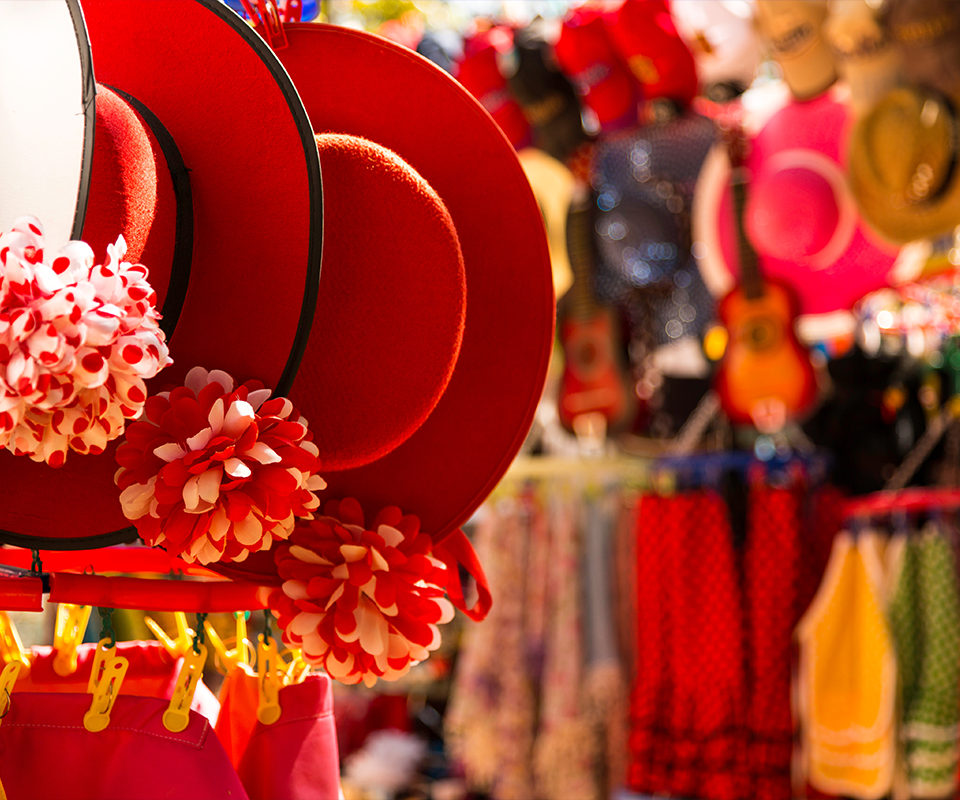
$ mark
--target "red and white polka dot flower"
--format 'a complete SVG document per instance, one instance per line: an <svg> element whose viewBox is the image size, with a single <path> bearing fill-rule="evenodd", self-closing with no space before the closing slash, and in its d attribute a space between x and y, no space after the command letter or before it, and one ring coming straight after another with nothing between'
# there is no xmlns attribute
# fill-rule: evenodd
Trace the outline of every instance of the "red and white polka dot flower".
<svg viewBox="0 0 960 800"><path fill-rule="evenodd" d="M139 417L147 394L144 382L171 362L155 308L156 295L147 280L147 268L124 261L126 246L122 236L108 249L104 264L95 265L93 251L85 242L71 241L55 252L45 252L42 224L34 217L20 217L9 230L0 234L0 445L14 453L61 467L69 450L85 453L99 453L123 432L124 420Z"/></svg>
<svg viewBox="0 0 960 800"><path fill-rule="evenodd" d="M128 426L125 441L117 450L116 458L121 467L116 476L123 512L135 524L142 538L150 545L158 545L190 562L243 561L249 553L269 549L275 540L288 538L296 518L310 519L320 502L314 493L326 486L317 474L319 449L313 444L306 423L287 398L270 398L271 392L255 380L237 386L229 374L196 367L188 373L184 386L147 399L144 418Z"/></svg>
<svg viewBox="0 0 960 800"><path fill-rule="evenodd" d="M276 612L285 644L301 648L305 661L324 668L334 678L349 685L362 682L371 687L378 678L396 680L440 645L438 625L448 622L454 617L454 606L444 597L448 567L432 555L432 539L420 530L420 520L391 506L380 511L370 528L365 527L363 513L356 500L328 501L322 515L298 529L274 552L283 586L271 594L269 604Z"/></svg>

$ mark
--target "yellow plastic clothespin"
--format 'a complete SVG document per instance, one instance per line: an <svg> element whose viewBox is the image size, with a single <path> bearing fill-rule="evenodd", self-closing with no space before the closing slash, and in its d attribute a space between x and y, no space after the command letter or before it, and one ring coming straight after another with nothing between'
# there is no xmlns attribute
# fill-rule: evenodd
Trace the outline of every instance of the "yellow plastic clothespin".
<svg viewBox="0 0 960 800"><path fill-rule="evenodd" d="M229 650L209 620L204 622L204 627L207 637L213 646L225 670L229 672L239 667L252 676L253 672L250 662L248 649L252 649L252 645L247 638L247 630L245 614L241 611L236 614L236 646Z"/></svg>
<svg viewBox="0 0 960 800"><path fill-rule="evenodd" d="M281 662L278 654L276 641L271 637L266 637L261 634L258 638L258 698L257 719L263 724L272 724L279 720L282 712L279 702L279 691L281 687L281 674L278 669Z"/></svg>
<svg viewBox="0 0 960 800"><path fill-rule="evenodd" d="M5 611L0 611L0 658L4 663L17 662L21 664L21 669L25 675L29 673L30 667L30 656L23 646L16 626Z"/></svg>
<svg viewBox="0 0 960 800"><path fill-rule="evenodd" d="M309 672L309 664L304 660L300 649L293 649L286 651L292 653L292 659L283 676L282 681L284 686L302 683L306 678Z"/></svg>
<svg viewBox="0 0 960 800"><path fill-rule="evenodd" d="M53 670L62 677L70 676L77 670L78 662L77 647L82 641L93 607L64 603L58 605L56 626L53 645L55 653L53 661Z"/></svg>
<svg viewBox="0 0 960 800"><path fill-rule="evenodd" d="M190 707L195 693L200 681L207 656L207 650L204 644L197 644L195 649L193 645L183 655L183 660L174 691L162 719L165 728L172 732L179 732L185 729L189 722Z"/></svg>
<svg viewBox="0 0 960 800"><path fill-rule="evenodd" d="M671 496L677 491L677 477L675 472L671 469L662 469L657 471L654 479L655 483L655 491L662 496Z"/></svg>
<svg viewBox="0 0 960 800"><path fill-rule="evenodd" d="M108 726L112 709L120 690L128 665L128 659L116 655L116 644L105 638L98 643L87 690L93 697L90 708L84 716L84 727L90 732L100 732Z"/></svg>
<svg viewBox="0 0 960 800"><path fill-rule="evenodd" d="M175 612L174 614L177 631L176 639L171 639L157 622L149 616L144 616L144 622L172 657L176 659L186 655L187 651L192 651L195 633L187 624L185 612Z"/></svg>
<svg viewBox="0 0 960 800"><path fill-rule="evenodd" d="M9 711L12 700L11 696L21 669L21 662L17 661L11 661L5 666L0 674L0 723Z"/></svg>

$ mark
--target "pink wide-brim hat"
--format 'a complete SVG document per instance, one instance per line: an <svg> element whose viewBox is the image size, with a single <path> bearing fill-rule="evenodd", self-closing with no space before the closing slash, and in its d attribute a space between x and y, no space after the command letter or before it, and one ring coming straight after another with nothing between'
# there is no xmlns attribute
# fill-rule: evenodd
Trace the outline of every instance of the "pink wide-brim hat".
<svg viewBox="0 0 960 800"><path fill-rule="evenodd" d="M828 93L808 102L790 102L773 114L751 141L745 163L748 180L744 210L744 232L756 253L761 277L784 283L796 293L801 314L810 315L849 310L866 293L891 285L901 249L877 238L864 224L848 187L843 156L852 122L848 106ZM736 285L740 275L737 231L735 226L730 163L722 144L710 153L698 181L693 213L695 241L703 244L698 263L706 284L716 296L723 296Z"/></svg>

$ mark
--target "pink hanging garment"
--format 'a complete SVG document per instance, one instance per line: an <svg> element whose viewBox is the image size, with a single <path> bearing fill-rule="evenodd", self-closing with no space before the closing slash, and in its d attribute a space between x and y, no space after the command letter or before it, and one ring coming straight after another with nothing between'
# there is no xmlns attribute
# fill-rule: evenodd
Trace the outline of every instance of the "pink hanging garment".
<svg viewBox="0 0 960 800"><path fill-rule="evenodd" d="M221 691L222 708L216 731L251 800L336 800L340 795L339 764L331 682L326 674L310 674L300 683L288 685L279 689L280 719L269 725L259 722L257 716L259 683L257 676L237 667L227 677Z"/></svg>
<svg viewBox="0 0 960 800"><path fill-rule="evenodd" d="M91 707L91 695L82 692L52 693L16 690L12 694L8 712L0 723L0 780L10 800L164 800L246 800L247 794L217 737L209 720L200 713L190 713L187 727L182 732L170 732L161 721L169 703L163 699L122 694L115 701L107 728L95 733L84 728L84 716Z"/></svg>

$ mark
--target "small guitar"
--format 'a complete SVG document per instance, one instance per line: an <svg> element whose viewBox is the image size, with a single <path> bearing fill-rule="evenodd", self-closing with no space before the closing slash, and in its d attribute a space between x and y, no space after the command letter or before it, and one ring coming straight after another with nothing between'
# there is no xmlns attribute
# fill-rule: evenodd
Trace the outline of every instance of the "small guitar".
<svg viewBox="0 0 960 800"><path fill-rule="evenodd" d="M744 166L745 144L742 132L735 128L726 141L732 168L731 180L739 245L740 283L718 303L718 314L729 335L728 345L716 373L714 386L725 414L734 424L752 424L763 433L773 433L801 415L814 404L817 394L816 374L807 350L796 337L794 326L798 305L788 287L761 277L755 253L744 232L743 214L746 192L746 182Z"/></svg>
<svg viewBox="0 0 960 800"><path fill-rule="evenodd" d="M566 312L560 326L560 339L566 358L559 391L558 408L560 422L567 431L577 433L577 417L602 417L607 430L615 429L627 421L634 405L634 394L625 383L623 366L616 349L618 322L615 310L596 303L590 284L595 258L591 209L589 201L571 205L567 218L567 251L573 275L573 282L566 296Z"/></svg>

